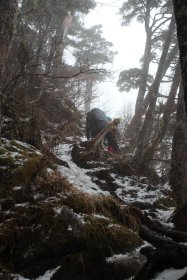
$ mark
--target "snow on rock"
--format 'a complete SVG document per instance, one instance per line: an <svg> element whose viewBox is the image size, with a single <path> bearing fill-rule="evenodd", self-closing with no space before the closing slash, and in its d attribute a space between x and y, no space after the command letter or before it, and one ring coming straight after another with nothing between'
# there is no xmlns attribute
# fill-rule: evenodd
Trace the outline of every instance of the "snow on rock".
<svg viewBox="0 0 187 280"><path fill-rule="evenodd" d="M126 259L126 258L132 254L128 253L125 253L127 254L120 254L116 255L116 254L111 257L107 258L106 261L108 263L112 263L118 261L122 261Z"/></svg>

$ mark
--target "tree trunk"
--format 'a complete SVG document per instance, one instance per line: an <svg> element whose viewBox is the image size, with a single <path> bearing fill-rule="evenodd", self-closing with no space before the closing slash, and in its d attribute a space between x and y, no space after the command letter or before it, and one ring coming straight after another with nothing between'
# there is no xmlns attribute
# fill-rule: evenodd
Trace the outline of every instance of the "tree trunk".
<svg viewBox="0 0 187 280"><path fill-rule="evenodd" d="M168 56L165 63L164 69L162 75L162 79L166 73L172 62L176 57L179 51L178 46L178 44L177 41L173 48L168 55ZM149 92L146 96L144 100L144 108L143 113L144 115L149 105L151 97L151 93Z"/></svg>
<svg viewBox="0 0 187 280"><path fill-rule="evenodd" d="M1 134L2 123L3 113L3 99L4 101L3 95L3 91L2 93L3 88L6 62L9 56L9 54L13 38L14 30L15 30L16 20L18 12L18 0L1 0L0 11L0 136Z"/></svg>
<svg viewBox="0 0 187 280"><path fill-rule="evenodd" d="M181 67L182 79L184 94L185 106L186 116L187 114L187 2L183 0L173 0L174 11L175 15L177 30L177 35L179 44L180 56Z"/></svg>
<svg viewBox="0 0 187 280"><path fill-rule="evenodd" d="M162 141L166 133L168 126L171 114L173 111L173 109L175 97L176 96L180 81L180 71L181 73L180 67L180 63L178 63L176 67L175 73L173 78L173 82L171 87L167 101L165 105L165 108L161 122L161 126L159 131L157 133L152 141L150 146L147 149L143 157L146 161L151 159L153 156L154 151Z"/></svg>
<svg viewBox="0 0 187 280"><path fill-rule="evenodd" d="M150 138L151 131L154 117L154 112L158 95L158 93L161 81L163 76L163 72L167 56L175 26L174 16L172 16L167 35L163 48L162 54L160 59L155 79L152 85L151 86L148 94L150 94L151 98L150 102L143 125L138 137L138 145L135 156L136 159L141 160L143 159L143 154L145 154L145 151Z"/></svg>
<svg viewBox="0 0 187 280"><path fill-rule="evenodd" d="M169 53L167 58L166 61L163 72L163 78L165 74L171 65L171 64L178 56L179 51L177 39L176 38L175 43L173 47Z"/></svg>
<svg viewBox="0 0 187 280"><path fill-rule="evenodd" d="M146 41L143 59L142 76L140 82L140 84L136 102L135 109L135 113L133 118L127 129L126 133L127 137L131 139L132 140L135 138L140 127L142 118L144 105L144 98L146 90L147 84L148 75L149 71L149 67L151 58L151 46L152 34L150 26L149 28L150 14L150 1L147 1L147 10L146 14L145 23L146 37L147 35Z"/></svg>
<svg viewBox="0 0 187 280"><path fill-rule="evenodd" d="M173 141L172 154L171 165L170 182L172 190L173 190L177 205L180 206L186 203L187 201L187 123L186 119L184 99L184 94L181 86L181 88L178 98L177 116L176 123L175 131Z"/></svg>
<svg viewBox="0 0 187 280"><path fill-rule="evenodd" d="M84 95L84 103L85 113L88 113L90 111L91 107L91 103L93 95L93 91L92 93L93 87L93 80L91 79L87 80L86 81L86 91Z"/></svg>
<svg viewBox="0 0 187 280"><path fill-rule="evenodd" d="M72 16L70 12L69 11L67 15L63 20L61 26L59 26L59 28L56 33L56 49L54 58L54 62L53 67L54 67L53 72L54 75L58 75L60 72L61 71L62 59L64 51L64 42L68 32L69 28L71 24L72 18Z"/></svg>
<svg viewBox="0 0 187 280"><path fill-rule="evenodd" d="M64 50L63 35L63 30L59 30L56 35L55 42L56 48L54 57L53 66L53 75L56 76L58 75L60 71L60 67L62 64L62 59Z"/></svg>

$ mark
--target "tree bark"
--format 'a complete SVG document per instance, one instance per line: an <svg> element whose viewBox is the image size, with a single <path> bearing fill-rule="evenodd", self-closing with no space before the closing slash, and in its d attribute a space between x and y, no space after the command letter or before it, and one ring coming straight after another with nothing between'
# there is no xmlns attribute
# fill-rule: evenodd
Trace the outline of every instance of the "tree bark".
<svg viewBox="0 0 187 280"><path fill-rule="evenodd" d="M152 85L151 86L148 94L150 93L151 98L150 102L143 125L138 137L138 145L135 156L135 159L142 160L150 138L151 130L154 116L154 112L158 95L158 93L161 81L163 76L163 72L167 56L175 26L175 23L174 16L172 16L169 27L166 39L164 44L162 54L159 63L155 79Z"/></svg>
<svg viewBox="0 0 187 280"><path fill-rule="evenodd" d="M143 157L147 161L149 161L153 156L154 151L162 141L167 131L168 126L171 114L173 111L175 96L176 96L180 81L180 71L181 73L180 67L180 63L178 63L176 67L175 73L173 78L173 82L171 87L167 101L165 105L165 108L161 122L161 126L160 129L155 136L148 147Z"/></svg>
<svg viewBox="0 0 187 280"><path fill-rule="evenodd" d="M182 268L187 265L187 246L182 244L178 244L178 243L163 235L163 236L151 230L145 226L141 226L140 231L140 237L153 245L156 249L152 247L148 246L141 249L140 252L147 257L147 262L137 274L133 280L143 280L141 279L148 280L153 279L156 273L160 272L167 268L173 267L178 268Z"/></svg>
<svg viewBox="0 0 187 280"><path fill-rule="evenodd" d="M127 137L131 139L132 141L136 136L136 135L139 130L141 123L143 113L144 105L144 98L146 90L147 84L148 75L149 71L149 67L151 58L151 46L152 34L151 27L149 27L150 16L151 2L152 1L147 1L146 6L145 26L146 36L146 41L143 59L142 75L138 92L135 108L135 113L133 118L127 129L126 133Z"/></svg>
<svg viewBox="0 0 187 280"><path fill-rule="evenodd" d="M53 73L54 75L58 75L59 74L61 70L62 60L64 52L64 42L68 32L69 28L71 24L72 18L72 16L70 12L68 12L67 16L64 18L56 33L56 49L54 59L53 69Z"/></svg>
<svg viewBox="0 0 187 280"><path fill-rule="evenodd" d="M86 91L84 95L84 104L85 114L89 112L91 108L91 102L93 98L93 80L88 78L86 81Z"/></svg>
<svg viewBox="0 0 187 280"><path fill-rule="evenodd" d="M12 43L14 33L16 22L18 11L18 0L1 0L0 11L0 136L1 134L2 123L3 113L3 102L4 98L3 95L3 89L4 81L5 69L6 63L9 56L9 54Z"/></svg>
<svg viewBox="0 0 187 280"><path fill-rule="evenodd" d="M181 71L182 75L182 79L184 94L185 106L186 116L187 114L187 2L183 0L173 0L173 2L175 17L177 29L177 34L179 46L180 53Z"/></svg>
<svg viewBox="0 0 187 280"><path fill-rule="evenodd" d="M165 63L164 69L162 75L162 79L166 73L172 62L176 57L179 51L178 46L178 44L177 41L173 48L168 55L168 56ZM151 97L151 93L149 92L146 96L144 100L144 108L143 113L144 115L149 105Z"/></svg>
<svg viewBox="0 0 187 280"><path fill-rule="evenodd" d="M177 205L179 206L184 205L187 201L187 123L186 119L184 99L184 94L181 86L178 98L177 116L176 121L176 125L174 134L172 152L171 165L170 182L172 190L173 190Z"/></svg>

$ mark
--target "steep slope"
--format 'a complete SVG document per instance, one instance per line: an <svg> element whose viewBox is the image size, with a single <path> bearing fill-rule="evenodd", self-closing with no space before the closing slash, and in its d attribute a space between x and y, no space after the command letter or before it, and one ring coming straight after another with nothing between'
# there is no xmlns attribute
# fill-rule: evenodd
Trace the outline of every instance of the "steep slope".
<svg viewBox="0 0 187 280"><path fill-rule="evenodd" d="M0 246L1 279L12 279L16 280L33 279L41 280L52 279L77 279L98 279L127 279L136 273L146 261L145 257L139 253L140 249L148 244L138 234L141 224L152 225L161 223L173 227L167 221L173 209L173 203L170 189L168 185L151 185L147 178L134 175L124 176L121 169L118 173L115 165L119 163L113 158L105 158L88 161L82 169L74 163L71 156L73 142L58 146L56 153L59 158L68 163L62 166L49 162L38 173L32 182L20 182L15 184L1 185L1 198L0 233L1 237ZM25 144L20 142L21 147ZM32 147L28 147L28 152Z"/></svg>

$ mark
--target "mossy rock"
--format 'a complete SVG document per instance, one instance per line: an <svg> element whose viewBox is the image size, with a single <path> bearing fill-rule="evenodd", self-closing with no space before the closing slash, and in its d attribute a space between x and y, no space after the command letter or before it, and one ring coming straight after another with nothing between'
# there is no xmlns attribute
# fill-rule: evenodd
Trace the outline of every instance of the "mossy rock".
<svg viewBox="0 0 187 280"><path fill-rule="evenodd" d="M11 141L7 139L3 138L1 142L1 148L0 146L1 151L0 156L0 174L1 178L0 187L5 186L14 186L18 184L23 184L25 185L30 183L34 179L36 175L40 170L42 166L43 160L43 155L37 150L33 147L19 141L11 140Z"/></svg>
<svg viewBox="0 0 187 280"><path fill-rule="evenodd" d="M25 207L23 212L23 207L18 207L17 211L12 220L9 220L0 227L0 258L5 262L11 262L13 268L18 272L28 265L30 265L34 262L42 258L49 258L52 256L61 255L65 255L69 253L74 253L82 249L85 245L85 234L84 225L70 209L66 207L62 208L61 213L56 214L51 206L47 204L48 205Z"/></svg>
<svg viewBox="0 0 187 280"><path fill-rule="evenodd" d="M57 280L61 279L66 280L70 280L74 279L79 280L105 280L103 279L112 280L116 279L121 280L123 279L115 278L112 272L109 268L105 261L105 258L96 251L92 254L87 253L89 252L81 251L80 253L71 255L68 255L63 258L60 264L61 265L52 278L52 280Z"/></svg>
<svg viewBox="0 0 187 280"><path fill-rule="evenodd" d="M40 148L41 146L42 141L41 140L41 133L38 124L38 119L35 117L30 117L32 118L27 118L23 119L19 118L20 119L13 120L9 122L3 127L2 131L2 135L7 138L10 139L17 139L21 141L25 142L37 148Z"/></svg>
<svg viewBox="0 0 187 280"><path fill-rule="evenodd" d="M132 256L135 258L130 259L124 263L118 263L116 266L116 262L111 264L107 263L104 257L96 250L91 256L88 252L82 251L80 253L66 256L62 259L58 268L54 274L51 280L57 280L61 279L66 280L70 280L74 279L79 280L115 280L113 279L121 280L128 279L134 275L142 266L145 261L145 257L139 257L139 261L136 256Z"/></svg>
<svg viewBox="0 0 187 280"><path fill-rule="evenodd" d="M6 149L2 148L0 148L0 156L5 154L6 153Z"/></svg>
<svg viewBox="0 0 187 280"><path fill-rule="evenodd" d="M90 217L88 221L87 221L85 225L88 241L88 246L90 250L98 250L102 254L106 256L110 256L113 254L118 254L123 253L130 252L142 244L142 240L137 233L130 230L126 227L122 225L118 224L113 224L113 220L99 219L94 217Z"/></svg>

